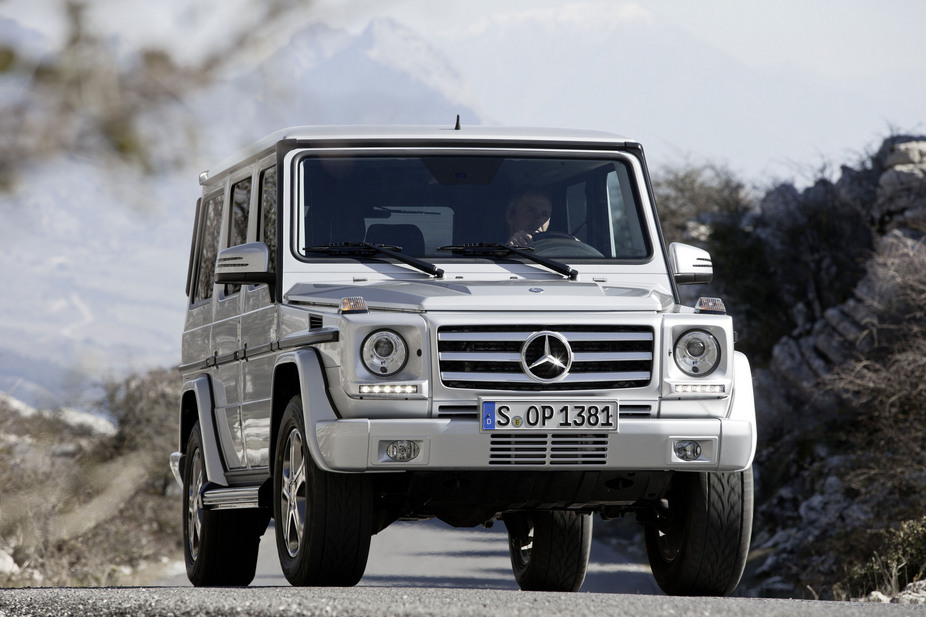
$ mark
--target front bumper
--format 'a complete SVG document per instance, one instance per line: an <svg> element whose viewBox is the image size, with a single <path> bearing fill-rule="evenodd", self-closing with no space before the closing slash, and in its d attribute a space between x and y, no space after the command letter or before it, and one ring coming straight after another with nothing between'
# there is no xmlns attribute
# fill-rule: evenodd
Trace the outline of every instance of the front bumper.
<svg viewBox="0 0 926 617"><path fill-rule="evenodd" d="M696 419L621 419L617 432L555 432L522 430L481 432L477 420L423 419L419 420L359 419L320 421L315 427L320 465L330 471L353 472L374 471L429 470L551 469L562 470L682 470L739 471L751 466L754 450L754 425L748 421L719 418ZM675 452L675 444L681 441L696 441L700 447L700 457L690 461L680 459ZM410 460L399 462L390 457L390 444L401 444L391 450L417 451L417 455Z"/></svg>

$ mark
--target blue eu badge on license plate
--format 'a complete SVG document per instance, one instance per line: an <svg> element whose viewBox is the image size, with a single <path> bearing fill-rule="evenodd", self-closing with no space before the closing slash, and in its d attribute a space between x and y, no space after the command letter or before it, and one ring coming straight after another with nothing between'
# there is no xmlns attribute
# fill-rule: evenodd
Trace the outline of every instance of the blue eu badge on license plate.
<svg viewBox="0 0 926 617"><path fill-rule="evenodd" d="M483 402L482 411L482 426L483 430L495 430L495 402Z"/></svg>

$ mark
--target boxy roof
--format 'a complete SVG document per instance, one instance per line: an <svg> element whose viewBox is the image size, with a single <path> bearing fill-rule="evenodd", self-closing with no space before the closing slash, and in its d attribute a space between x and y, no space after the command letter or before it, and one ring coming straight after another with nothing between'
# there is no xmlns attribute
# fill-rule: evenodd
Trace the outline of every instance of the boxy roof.
<svg viewBox="0 0 926 617"><path fill-rule="evenodd" d="M638 145L636 141L620 135L606 132L589 130L491 126L481 125L463 126L459 128L432 126L396 126L353 125L349 126L299 126L286 128L268 135L223 161L212 170L201 175L200 183L205 184L216 176L237 166L248 159L271 151L278 142L294 140L311 145L329 144L338 147L367 145L392 146L438 146L456 144L463 146L468 144L566 147L570 146L599 148Z"/></svg>

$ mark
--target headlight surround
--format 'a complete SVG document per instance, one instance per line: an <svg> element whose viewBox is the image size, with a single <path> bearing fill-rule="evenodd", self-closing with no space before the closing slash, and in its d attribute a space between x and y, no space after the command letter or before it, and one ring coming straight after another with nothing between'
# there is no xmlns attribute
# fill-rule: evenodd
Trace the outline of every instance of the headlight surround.
<svg viewBox="0 0 926 617"><path fill-rule="evenodd" d="M384 329L372 332L364 340L361 346L361 356L364 366L373 374L380 377L389 377L400 371L406 364L408 357L408 346L404 339L396 331Z"/></svg>
<svg viewBox="0 0 926 617"><path fill-rule="evenodd" d="M711 334L703 330L689 330L680 336L676 341L674 351L675 364L686 374L695 377L702 377L708 375L714 371L720 362L721 350L718 340Z"/></svg>

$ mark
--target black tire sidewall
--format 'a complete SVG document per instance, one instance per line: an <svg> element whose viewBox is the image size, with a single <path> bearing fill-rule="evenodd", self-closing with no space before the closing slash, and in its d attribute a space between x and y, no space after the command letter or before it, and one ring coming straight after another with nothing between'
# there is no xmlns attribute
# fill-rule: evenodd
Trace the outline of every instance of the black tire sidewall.
<svg viewBox="0 0 926 617"><path fill-rule="evenodd" d="M201 532L199 551L196 559L191 555L189 522L190 488L197 459L202 466L202 437L201 439L198 423L193 429L189 438L184 458L183 491L183 520L182 524L185 562L188 578L194 585L205 584L206 568L205 563L207 560L208 540ZM207 521L203 520L203 530ZM205 473L203 468L200 472ZM195 456L199 452L199 457ZM205 518L206 512L203 512Z"/></svg>
<svg viewBox="0 0 926 617"><path fill-rule="evenodd" d="M359 474L340 474L320 469L312 457L305 429L301 397L295 396L290 401L282 415L275 448L273 480L273 503L278 553L282 571L291 584L301 586L353 586L362 578L368 556L372 531L372 494L368 479ZM295 556L290 557L283 536L286 523L281 510L282 462L288 437L294 430L298 430L302 437L306 488L306 510L302 540Z"/></svg>
<svg viewBox="0 0 926 617"><path fill-rule="evenodd" d="M260 537L266 528L269 517L265 510L218 511L203 509L199 550L196 560L192 558L189 545L189 523L188 519L189 491L196 458L195 453L199 451L199 464L202 468L204 487L208 484L206 474L203 441L198 423L193 428L188 440L184 459L183 516L182 524L185 562L188 578L194 586L247 586L255 576Z"/></svg>
<svg viewBox="0 0 926 617"><path fill-rule="evenodd" d="M509 532L509 549L513 573L520 588L525 591L554 591L567 592L578 591L585 579L590 551L592 528L591 515L568 511L543 511L523 512L506 515L504 519ZM525 558L519 549L533 526L533 541L530 556Z"/></svg>
<svg viewBox="0 0 926 617"><path fill-rule="evenodd" d="M312 475L312 468L310 454L306 446L306 436L301 413L301 398L297 396L292 398L284 411L277 436L274 458L273 487L273 515L276 522L275 527L276 544L281 567L285 576L290 582L306 579L310 565L308 561L310 537L313 516L312 509L313 492L316 484ZM285 527L288 523L283 512L281 499L283 458L289 437L293 431L298 431L301 437L305 464L306 500L306 513L301 541L295 556L290 557L284 537Z"/></svg>
<svg viewBox="0 0 926 617"><path fill-rule="evenodd" d="M654 577L662 590L670 595L709 596L723 596L733 592L742 575L751 535L753 495L752 490L752 468L742 472L696 472L678 473L673 479L672 498L677 513L680 502L685 513L677 554L667 559L661 550L658 530L652 525L647 525L644 532L648 557ZM717 493L723 491L729 492L729 499L723 499Z"/></svg>

